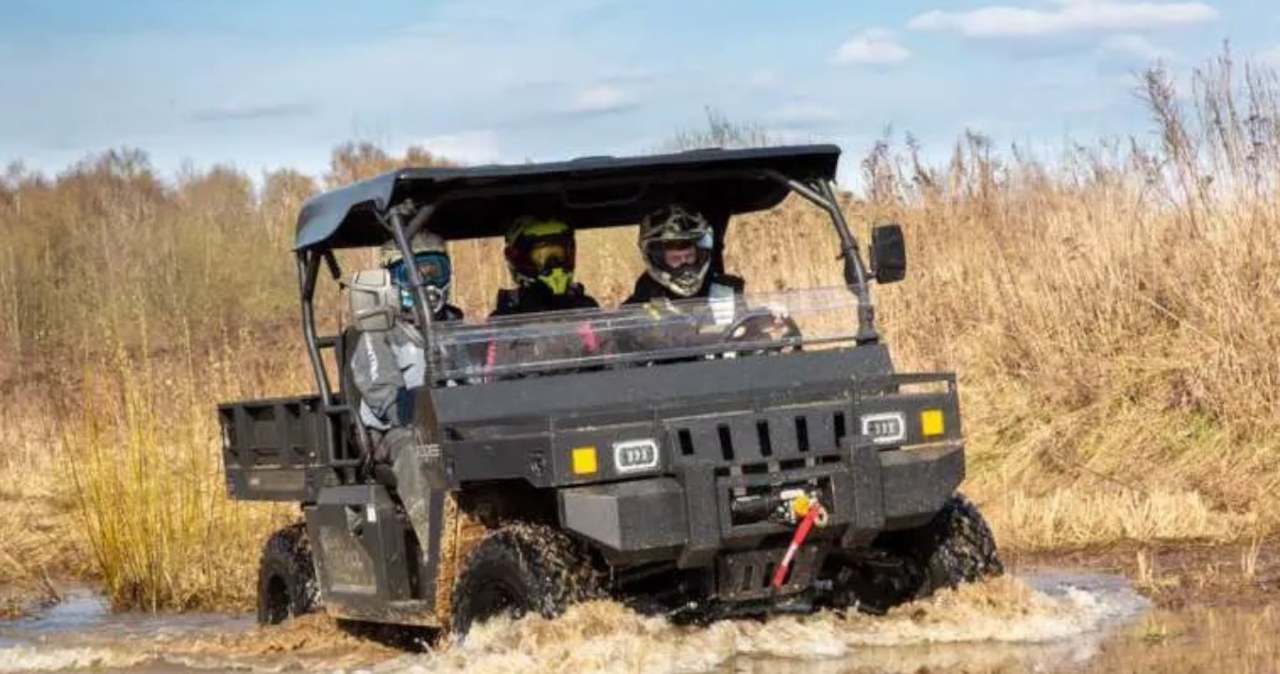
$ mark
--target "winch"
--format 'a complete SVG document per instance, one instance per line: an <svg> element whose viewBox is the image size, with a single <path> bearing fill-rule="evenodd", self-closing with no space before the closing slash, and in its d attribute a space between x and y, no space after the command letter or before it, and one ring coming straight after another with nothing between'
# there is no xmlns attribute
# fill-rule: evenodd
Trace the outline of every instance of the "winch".
<svg viewBox="0 0 1280 674"><path fill-rule="evenodd" d="M814 504L820 503L817 493L800 488L790 488L771 494L756 494L741 496L731 502L730 509L734 524L740 525L767 521L790 526L794 526L804 519ZM818 526L825 526L828 518L825 510L821 510L820 521L816 522Z"/></svg>

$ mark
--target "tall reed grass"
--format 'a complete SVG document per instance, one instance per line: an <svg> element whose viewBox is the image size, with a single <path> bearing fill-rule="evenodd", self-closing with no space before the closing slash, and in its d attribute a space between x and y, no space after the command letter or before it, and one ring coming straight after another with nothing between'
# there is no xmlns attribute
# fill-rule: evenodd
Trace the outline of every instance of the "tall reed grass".
<svg viewBox="0 0 1280 674"><path fill-rule="evenodd" d="M1276 523L1280 446L1280 97L1273 72L1236 65L1226 54L1179 88L1160 70L1144 74L1138 85L1153 124L1148 136L1069 147L1048 159L968 133L941 166L926 163L913 143L882 142L863 158L861 185L845 207L865 238L868 225L891 218L904 224L911 269L904 284L876 288L881 326L901 368L958 370L969 442L969 490L982 501L1008 547L1049 547L1134 539L1256 537ZM401 165L441 162L421 148L396 157L368 144L338 147L329 174L315 178L284 170L263 176L259 186L231 169L190 170L172 181L158 178L141 153L120 150L93 157L52 178L12 168L0 182L0 382L5 420L0 485L40 481L40 486L1 495L76 515L52 537L104 580L120 605L191 606L247 599L256 540L282 513L232 504L222 497L211 408L219 399L300 392L309 386L298 333L294 270L288 251L296 208L308 193ZM825 218L804 204L789 202L773 212L736 219L727 242L727 264L760 290L838 284L837 249ZM579 278L606 304L622 299L641 270L632 229L580 234ZM508 282L495 241L455 244L456 299L471 316L486 315L496 289ZM684 133L672 145L758 142L754 129L714 126L709 131ZM35 571L0 558L0 577ZM333 328L340 306L333 295L321 310ZM344 256L347 268L373 263L369 254ZM5 538L22 527L0 522Z"/></svg>
<svg viewBox="0 0 1280 674"><path fill-rule="evenodd" d="M158 357L145 340L132 354L113 334L105 337L114 347L104 360L87 362L80 392L80 412L64 424L56 468L67 487L74 516L93 564L115 606L150 609L242 606L251 601L256 587L256 564L263 533L298 515L293 508L229 501L220 465L219 428L209 411L215 401L242 397L254 389L267 390L252 382L273 378L275 392L297 390L304 385L301 369L266 363L248 350L258 344L224 342L199 350L181 323L168 332L169 346L180 358ZM137 316L142 334L150 334L143 315Z"/></svg>

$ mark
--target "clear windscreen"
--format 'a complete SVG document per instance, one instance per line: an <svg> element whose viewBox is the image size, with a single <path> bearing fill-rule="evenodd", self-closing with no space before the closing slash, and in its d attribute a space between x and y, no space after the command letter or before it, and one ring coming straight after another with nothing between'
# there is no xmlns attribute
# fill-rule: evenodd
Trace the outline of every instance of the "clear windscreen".
<svg viewBox="0 0 1280 674"><path fill-rule="evenodd" d="M714 358L759 356L852 344L857 327L855 294L843 286L739 295L728 294L678 301L661 301L610 309L573 310L497 318L480 323L452 322L433 325L433 366L438 381L471 383L523 376L631 365L640 366Z"/></svg>

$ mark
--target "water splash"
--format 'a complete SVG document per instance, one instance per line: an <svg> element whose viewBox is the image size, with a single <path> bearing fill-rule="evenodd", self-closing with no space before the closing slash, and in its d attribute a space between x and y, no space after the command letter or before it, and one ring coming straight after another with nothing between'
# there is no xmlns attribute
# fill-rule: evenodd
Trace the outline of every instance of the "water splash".
<svg viewBox="0 0 1280 674"><path fill-rule="evenodd" d="M1096 656L1101 639L1147 606L1123 579L1108 576L1043 573L998 579L966 587L874 617L851 612L721 621L705 627L673 625L662 619L640 615L615 602L596 602L575 606L561 619L496 620L476 628L464 646L443 645L424 655L403 654L370 644L338 629L325 616L309 616L272 629L251 628L245 616L115 616L87 601L52 611L38 619L0 629L0 672L110 671L127 673L333 671L376 674L622 672L800 672L818 674L870 671L913 672L922 669L979 671L1040 668L1067 662L1087 662Z"/></svg>
<svg viewBox="0 0 1280 674"><path fill-rule="evenodd" d="M882 617L827 611L808 616L783 616L762 620L721 621L706 627L679 627L657 618L642 617L613 602L596 602L575 607L559 620L550 621L536 617L515 622L500 620L478 627L464 645L421 656L402 656L371 669L377 674L432 674L452 672L499 674L522 672L678 672L739 671L856 671L861 668L909 672L924 667L971 666L977 662L1055 662L1088 660L1107 630L1130 620L1146 607L1146 602L1120 578L1063 574L1042 574L1020 578L1008 577L966 587L899 608Z"/></svg>
<svg viewBox="0 0 1280 674"><path fill-rule="evenodd" d="M151 660L150 656L121 652L117 649L84 647L65 648L22 645L16 645L0 649L0 673L55 672L81 670L123 669L137 666Z"/></svg>

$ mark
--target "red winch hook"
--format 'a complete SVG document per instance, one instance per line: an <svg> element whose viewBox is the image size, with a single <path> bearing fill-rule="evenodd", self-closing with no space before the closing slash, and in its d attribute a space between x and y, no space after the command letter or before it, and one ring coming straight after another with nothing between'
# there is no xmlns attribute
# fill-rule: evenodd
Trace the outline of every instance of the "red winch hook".
<svg viewBox="0 0 1280 674"><path fill-rule="evenodd" d="M823 526L826 521L826 513L822 505L815 499L811 500L806 496L793 500L792 507L797 511L804 509L803 518L800 522L781 563L777 568L771 582L771 586L776 589L781 588L797 552L816 522L818 526Z"/></svg>

